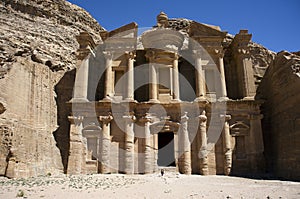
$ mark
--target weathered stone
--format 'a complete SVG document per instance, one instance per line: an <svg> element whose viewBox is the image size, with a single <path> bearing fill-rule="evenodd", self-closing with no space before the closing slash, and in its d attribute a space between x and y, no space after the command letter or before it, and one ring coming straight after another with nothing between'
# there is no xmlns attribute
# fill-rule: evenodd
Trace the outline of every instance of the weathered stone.
<svg viewBox="0 0 300 199"><path fill-rule="evenodd" d="M70 112L65 105L71 98L73 87L68 87L75 77L75 73L67 72L76 68L76 57L75 52L78 47L75 36L87 29L97 42L100 38L97 32L104 29L84 10L66 1L59 0L54 2L37 0L15 1L5 0L0 2L0 89L0 175L5 175L9 177L27 177L50 173L62 172L66 170L69 151L69 123L66 119Z"/></svg>
<svg viewBox="0 0 300 199"><path fill-rule="evenodd" d="M274 61L269 66L257 92L257 98L265 100L265 102L262 107L262 112L264 116L263 121L264 145L265 143L265 151L267 162L267 168L270 173L274 172L278 176L289 179L299 180L300 162L299 158L300 154L299 146L300 140L300 107L299 103L300 99L300 76L299 72L300 60L300 56L295 55L298 53L290 53L283 51L277 54Z"/></svg>

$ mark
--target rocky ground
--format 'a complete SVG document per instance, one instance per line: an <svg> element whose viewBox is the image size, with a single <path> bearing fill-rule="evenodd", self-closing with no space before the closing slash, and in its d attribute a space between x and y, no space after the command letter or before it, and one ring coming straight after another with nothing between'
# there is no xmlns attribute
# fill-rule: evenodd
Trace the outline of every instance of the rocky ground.
<svg viewBox="0 0 300 199"><path fill-rule="evenodd" d="M266 180L248 179L235 177L217 176L203 176L195 175L189 176L172 173L166 173L163 177L158 174L144 175L96 175L74 176L67 176L63 175L59 176L41 176L36 178L22 179L14 179L0 178L0 198L68 198L160 198L237 198L292 198L300 198L300 183L298 182L271 180Z"/></svg>

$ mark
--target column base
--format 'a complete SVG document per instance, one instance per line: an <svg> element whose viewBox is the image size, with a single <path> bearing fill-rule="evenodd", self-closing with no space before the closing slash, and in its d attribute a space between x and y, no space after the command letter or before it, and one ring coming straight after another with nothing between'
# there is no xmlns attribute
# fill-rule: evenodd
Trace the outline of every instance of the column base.
<svg viewBox="0 0 300 199"><path fill-rule="evenodd" d="M152 103L160 103L160 101L156 99L151 99L147 102Z"/></svg>
<svg viewBox="0 0 300 199"><path fill-rule="evenodd" d="M193 101L198 102L203 102L207 101L207 98L203 96L199 96L201 97L198 97Z"/></svg>
<svg viewBox="0 0 300 199"><path fill-rule="evenodd" d="M182 101L179 99L173 99L172 98L171 103L178 103Z"/></svg>
<svg viewBox="0 0 300 199"><path fill-rule="evenodd" d="M106 102L112 102L112 98L108 96L107 96L101 100L99 101Z"/></svg>
<svg viewBox="0 0 300 199"><path fill-rule="evenodd" d="M247 96L242 99L244 100L249 100L253 101L254 100L254 96Z"/></svg>
<svg viewBox="0 0 300 199"><path fill-rule="evenodd" d="M122 101L125 102L138 102L132 98L126 98Z"/></svg>
<svg viewBox="0 0 300 199"><path fill-rule="evenodd" d="M89 102L89 100L85 98L73 98L68 102L71 103L84 103Z"/></svg>
<svg viewBox="0 0 300 199"><path fill-rule="evenodd" d="M217 99L219 100L216 100L220 102L227 101L230 99L228 97L224 96Z"/></svg>

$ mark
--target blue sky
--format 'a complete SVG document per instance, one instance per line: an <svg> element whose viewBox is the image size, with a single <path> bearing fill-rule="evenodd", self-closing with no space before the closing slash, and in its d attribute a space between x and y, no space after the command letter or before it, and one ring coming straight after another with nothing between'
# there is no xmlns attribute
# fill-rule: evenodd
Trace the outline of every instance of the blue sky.
<svg viewBox="0 0 300 199"><path fill-rule="evenodd" d="M220 26L222 30L227 31L231 34L236 34L241 29L247 29L253 34L252 41L259 43L271 50L278 52L282 50L295 51L300 51L300 0L257 0L241 1L235 0L208 0L204 1L198 0L184 0L180 1L176 0L113 0L67 0L70 2L80 6L86 10L107 30L111 30L134 21L138 23L139 27L150 27L156 24L156 16L160 11L164 11L171 18L185 18L194 20L200 22Z"/></svg>

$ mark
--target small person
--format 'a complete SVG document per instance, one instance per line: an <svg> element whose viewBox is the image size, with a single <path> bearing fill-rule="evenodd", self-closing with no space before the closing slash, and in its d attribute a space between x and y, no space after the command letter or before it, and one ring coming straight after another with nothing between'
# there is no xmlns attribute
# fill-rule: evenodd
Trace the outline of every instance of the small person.
<svg viewBox="0 0 300 199"><path fill-rule="evenodd" d="M161 176L165 175L164 174L164 169L161 169Z"/></svg>

